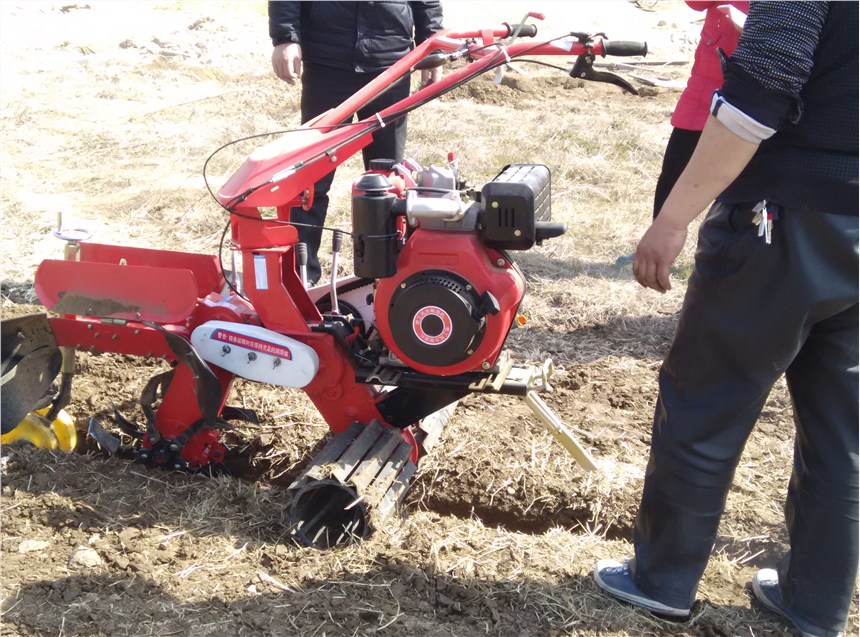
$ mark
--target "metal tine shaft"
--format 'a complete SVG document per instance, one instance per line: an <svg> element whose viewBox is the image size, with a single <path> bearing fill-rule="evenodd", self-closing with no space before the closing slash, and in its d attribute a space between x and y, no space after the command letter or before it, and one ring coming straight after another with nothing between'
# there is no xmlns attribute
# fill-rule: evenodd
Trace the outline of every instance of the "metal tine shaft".
<svg viewBox="0 0 860 637"><path fill-rule="evenodd" d="M144 436L144 433L138 424L129 420L116 408L114 410L114 419L119 429L127 435L137 440L143 440Z"/></svg>
<svg viewBox="0 0 860 637"><path fill-rule="evenodd" d="M289 489L293 489L300 488L309 478L322 479L326 477L320 469L326 465L335 461L355 439L364 427L362 423L356 421L345 431L333 436L318 455L314 457L311 463L290 486Z"/></svg>
<svg viewBox="0 0 860 637"><path fill-rule="evenodd" d="M411 462L407 462L402 469L383 498L378 508L378 513L380 517L386 517L396 509L404 498L409 488L412 478L417 470L417 466Z"/></svg>

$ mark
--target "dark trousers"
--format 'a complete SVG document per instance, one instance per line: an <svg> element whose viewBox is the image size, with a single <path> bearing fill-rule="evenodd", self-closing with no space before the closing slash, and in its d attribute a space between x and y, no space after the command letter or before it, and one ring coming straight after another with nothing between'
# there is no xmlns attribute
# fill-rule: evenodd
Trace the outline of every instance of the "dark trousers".
<svg viewBox="0 0 860 637"><path fill-rule="evenodd" d="M647 595L674 607L690 607L716 538L719 522L742 450L774 383L785 374L795 413L794 465L784 506L791 549L779 566L782 597L803 619L828 631L844 629L858 569L858 217L783 209L773 227L773 243L767 246L752 222L751 205L733 206L716 203L701 227L696 256L675 339L660 371L659 390L644 489L634 531L634 581Z"/></svg>
<svg viewBox="0 0 860 637"><path fill-rule="evenodd" d="M339 105L375 78L378 74L361 73L304 62L302 76L301 114L303 124L326 111ZM328 194L335 174L333 170L315 184L312 210L306 211L299 207L291 209L290 220L296 224L299 240L308 246L308 281L317 282L321 275L318 253L329 200ZM388 158L399 161L403 159L406 137L406 117L373 133L373 142L363 149L365 169L371 159ZM357 112L359 119L367 118L408 96L410 91L410 82L407 76L391 86L386 92Z"/></svg>
<svg viewBox="0 0 860 637"><path fill-rule="evenodd" d="M653 218L656 218L666 199L683 171L687 165L695 149L701 135L701 131L673 128L663 158L661 172L655 190L653 213Z"/></svg>

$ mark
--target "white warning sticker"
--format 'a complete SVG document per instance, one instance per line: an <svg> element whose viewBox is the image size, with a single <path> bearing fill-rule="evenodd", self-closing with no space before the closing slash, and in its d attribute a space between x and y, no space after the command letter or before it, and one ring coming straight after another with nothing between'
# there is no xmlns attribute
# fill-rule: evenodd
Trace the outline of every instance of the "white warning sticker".
<svg viewBox="0 0 860 637"><path fill-rule="evenodd" d="M549 43L552 46L565 50L569 52L573 47L574 43L578 41L571 38L566 38L562 39L554 40Z"/></svg>
<svg viewBox="0 0 860 637"><path fill-rule="evenodd" d="M268 277L266 267L265 255L254 255L254 263L255 281L256 289L261 290L269 290L268 281Z"/></svg>

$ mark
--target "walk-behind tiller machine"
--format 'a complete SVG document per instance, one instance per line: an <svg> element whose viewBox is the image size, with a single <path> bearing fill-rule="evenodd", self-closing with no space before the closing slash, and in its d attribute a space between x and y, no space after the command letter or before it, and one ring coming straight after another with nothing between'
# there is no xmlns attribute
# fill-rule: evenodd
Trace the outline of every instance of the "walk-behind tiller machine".
<svg viewBox="0 0 860 637"><path fill-rule="evenodd" d="M139 400L146 421L141 427L115 411L115 425L133 444L126 445L93 416L87 432L106 451L153 466L190 471L216 471L227 454L221 431L232 420L255 420L254 413L226 405L233 378L303 389L331 428L332 438L291 486L290 516L296 538L307 545L331 546L367 536L375 521L397 510L421 458L435 444L457 401L472 392L519 395L586 470L595 463L538 395L550 389L551 365L517 365L501 350L524 297L525 279L510 255L562 234L566 226L550 221L550 172L544 165L508 165L478 192L466 187L453 164L424 168L413 161L376 160L352 185L352 232L334 231L331 282L308 289L303 276L304 250L290 221L291 208L311 206L314 183L368 144L373 132L488 70L499 72L524 56L575 56L572 77L610 82L637 93L624 79L592 69L595 55L645 55L647 45L576 33L534 44L537 28L524 22L491 29L437 33L337 108L254 152L215 196L228 213L235 268L222 269L220 256L96 244L72 231L57 231L66 242L64 259L42 261L35 275L36 294L53 315L34 314L2 322L2 430L5 441L19 436L45 446L71 447L75 431L62 409L69 404L77 350L165 358L173 367L148 381ZM404 75L459 60L465 62L440 80L365 120L349 124L353 114ZM336 279L337 257L342 237L352 239L354 276Z"/></svg>

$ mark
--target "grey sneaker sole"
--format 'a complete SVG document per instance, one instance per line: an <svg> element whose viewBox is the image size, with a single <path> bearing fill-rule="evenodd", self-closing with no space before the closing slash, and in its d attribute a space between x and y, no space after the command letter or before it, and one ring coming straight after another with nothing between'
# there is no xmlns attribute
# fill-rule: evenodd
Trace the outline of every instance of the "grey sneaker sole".
<svg viewBox="0 0 860 637"><path fill-rule="evenodd" d="M670 607L649 598L625 591L620 590L607 584L601 576L599 571L600 565L595 567L594 574L594 579L599 588L603 590L611 596L659 615L676 618L687 618L690 614L690 610Z"/></svg>
<svg viewBox="0 0 860 637"><path fill-rule="evenodd" d="M809 632L800 628L790 616L781 608L772 601L763 589L763 579L765 586L770 586L777 585L778 579L768 576L763 576L764 571L772 572L772 569L763 569L756 573L751 582L753 592L757 600L764 606L773 612L779 615L796 627L802 637L822 637L817 633ZM845 633L836 633L836 637L843 637Z"/></svg>

